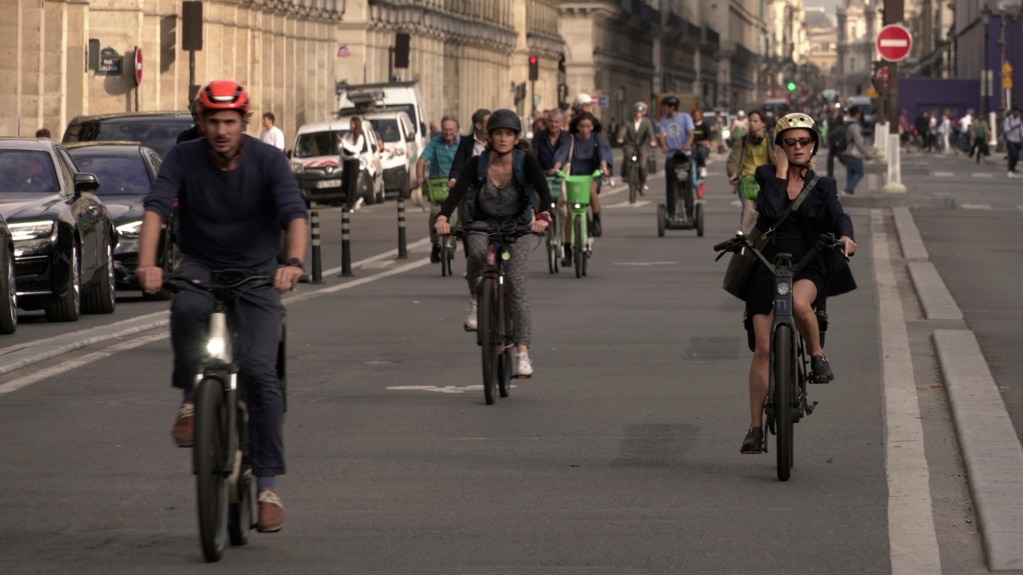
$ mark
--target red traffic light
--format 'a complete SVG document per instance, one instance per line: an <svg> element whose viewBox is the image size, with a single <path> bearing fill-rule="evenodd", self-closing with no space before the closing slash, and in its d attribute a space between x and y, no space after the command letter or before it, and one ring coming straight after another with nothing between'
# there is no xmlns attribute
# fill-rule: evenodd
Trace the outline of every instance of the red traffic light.
<svg viewBox="0 0 1023 575"><path fill-rule="evenodd" d="M538 57L534 55L530 55L528 58L529 68L529 75L528 77L530 81L534 81L538 80L539 73L538 64Z"/></svg>
<svg viewBox="0 0 1023 575"><path fill-rule="evenodd" d="M538 58L535 56L530 56L529 59L529 64L532 65L536 65L538 62Z"/></svg>

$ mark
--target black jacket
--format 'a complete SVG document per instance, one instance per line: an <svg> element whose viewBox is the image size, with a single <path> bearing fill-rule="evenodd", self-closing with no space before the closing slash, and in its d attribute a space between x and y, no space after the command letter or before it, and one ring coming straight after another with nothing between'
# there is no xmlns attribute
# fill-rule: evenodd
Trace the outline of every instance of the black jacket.
<svg viewBox="0 0 1023 575"><path fill-rule="evenodd" d="M821 234L831 232L837 237L846 236L855 239L851 218L845 213L837 195L837 185L834 178L823 176L808 194L799 209L807 224L802 233L807 244L813 246ZM766 165L756 168L755 177L761 188L756 203L759 214L756 226L758 230L765 231L781 218L788 207L787 180L776 177L776 168L772 165ZM834 296L853 291L857 286L847 261L840 254L830 251L820 251L816 258L828 271L828 279L823 296ZM815 174L811 169L806 175L807 181Z"/></svg>
<svg viewBox="0 0 1023 575"><path fill-rule="evenodd" d="M461 136L459 146L456 150L449 173L449 179L458 180L468 162L473 157L473 151L475 140L475 134L472 133L467 136Z"/></svg>

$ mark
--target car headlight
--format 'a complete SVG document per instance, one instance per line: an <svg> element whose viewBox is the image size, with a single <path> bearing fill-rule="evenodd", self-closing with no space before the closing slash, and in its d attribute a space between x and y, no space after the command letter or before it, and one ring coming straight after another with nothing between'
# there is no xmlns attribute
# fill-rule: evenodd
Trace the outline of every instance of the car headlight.
<svg viewBox="0 0 1023 575"><path fill-rule="evenodd" d="M290 163L292 171L297 174L299 173L303 173L304 171L304 165L300 162L292 162Z"/></svg>
<svg viewBox="0 0 1023 575"><path fill-rule="evenodd" d="M43 238L51 236L55 225L53 221L38 221L32 222L9 223L8 226L12 236L12 240L17 241Z"/></svg>
<svg viewBox="0 0 1023 575"><path fill-rule="evenodd" d="M115 228L119 235L126 238L138 238L141 232L142 220L134 221L120 225Z"/></svg>

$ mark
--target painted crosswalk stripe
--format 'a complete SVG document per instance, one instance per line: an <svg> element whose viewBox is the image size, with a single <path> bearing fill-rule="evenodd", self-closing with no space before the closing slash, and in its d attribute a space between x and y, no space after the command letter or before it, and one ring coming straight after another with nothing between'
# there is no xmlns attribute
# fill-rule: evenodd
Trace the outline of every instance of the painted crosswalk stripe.
<svg viewBox="0 0 1023 575"><path fill-rule="evenodd" d="M994 174L991 173L975 172L971 174L971 177L978 178L993 178Z"/></svg>
<svg viewBox="0 0 1023 575"><path fill-rule="evenodd" d="M963 209L982 210L992 210L992 206L989 204L976 204L964 203L960 205Z"/></svg>

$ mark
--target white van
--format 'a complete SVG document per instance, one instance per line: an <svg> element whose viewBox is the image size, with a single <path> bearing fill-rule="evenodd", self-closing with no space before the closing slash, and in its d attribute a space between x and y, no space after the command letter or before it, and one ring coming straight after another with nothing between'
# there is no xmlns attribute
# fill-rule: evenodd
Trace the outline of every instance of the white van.
<svg viewBox="0 0 1023 575"><path fill-rule="evenodd" d="M338 100L338 116L343 117L380 111L404 111L411 121L416 132L417 154L412 160L413 165L418 159L418 153L424 150L430 139L429 122L422 96L415 81L403 82L350 85L342 81L335 86Z"/></svg>
<svg viewBox="0 0 1023 575"><path fill-rule="evenodd" d="M371 126L380 145L380 159L383 172L384 185L387 192L394 192L404 199L408 198L415 181L415 166L421 153L413 123L405 111L376 111L363 114L362 119Z"/></svg>
<svg viewBox="0 0 1023 575"><path fill-rule="evenodd" d="M312 202L325 203L335 203L348 201L341 189L342 170L338 141L350 130L350 121L346 119L305 124L299 128L291 155L291 167L297 178L302 196L309 206ZM380 146L372 131L367 131L363 150L360 156L360 173L357 184L357 197L362 199L368 205L383 201L385 194L380 156Z"/></svg>

